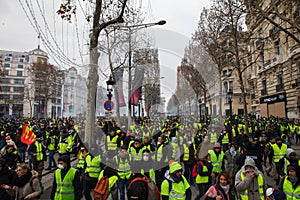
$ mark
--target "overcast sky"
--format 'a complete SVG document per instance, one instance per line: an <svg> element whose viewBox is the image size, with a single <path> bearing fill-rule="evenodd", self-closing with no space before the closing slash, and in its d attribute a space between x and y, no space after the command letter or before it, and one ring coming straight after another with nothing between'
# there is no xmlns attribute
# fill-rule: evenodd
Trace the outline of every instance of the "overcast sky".
<svg viewBox="0 0 300 200"><path fill-rule="evenodd" d="M161 76L166 77L162 80L164 87L171 91L175 89L176 84L174 82L176 75L176 68L180 63L184 49L191 37L197 27L200 13L204 6L207 7L209 0L187 0L183 1L179 0L139 0L143 3L143 7L147 16L146 23L161 20L166 20L167 24L163 26L152 28L155 39L155 45L159 50L159 56L161 67ZM48 27L53 31L54 25L57 32L55 37L61 50L68 56L70 60L80 60L76 53L71 52L78 49L77 39L81 41L81 50L85 38L89 37L87 32L82 38L76 38L74 24L68 25L63 24L63 34L58 33L62 26L61 21L58 16L52 14L57 10L59 1L55 0L40 0L36 1L32 0L0 0L0 49L4 50L27 51L37 48L38 44L38 33L32 26L27 18L23 8L20 3L22 3L30 19L33 19L27 7L26 2L32 2L35 8L34 13L38 23L45 33L44 37L51 39L51 35L46 31L47 27L40 14L44 14ZM62 45L62 41L67 42L74 45ZM41 42L41 48L45 50L45 45ZM81 51L82 55L88 52ZM39 4L40 10L37 8ZM78 7L77 11L81 11Z"/></svg>

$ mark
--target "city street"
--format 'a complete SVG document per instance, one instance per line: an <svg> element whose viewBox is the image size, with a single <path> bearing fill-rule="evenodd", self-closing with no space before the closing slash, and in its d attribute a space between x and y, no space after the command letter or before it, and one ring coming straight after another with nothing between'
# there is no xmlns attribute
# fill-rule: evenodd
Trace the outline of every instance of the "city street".
<svg viewBox="0 0 300 200"><path fill-rule="evenodd" d="M52 187L52 184L54 176L54 170L50 171L44 171L43 176L42 182L44 186L45 191L44 192L40 199L43 200L49 200ZM265 177L266 179L266 183L271 186L275 187L275 182L271 177L266 175ZM295 151L299 160L300 157L300 145L292 145L292 147ZM197 195L197 186L196 188L193 184L191 187L192 191L192 199L194 199ZM74 167L77 165L77 161L75 160L72 161L72 166ZM45 163L46 165L46 162Z"/></svg>

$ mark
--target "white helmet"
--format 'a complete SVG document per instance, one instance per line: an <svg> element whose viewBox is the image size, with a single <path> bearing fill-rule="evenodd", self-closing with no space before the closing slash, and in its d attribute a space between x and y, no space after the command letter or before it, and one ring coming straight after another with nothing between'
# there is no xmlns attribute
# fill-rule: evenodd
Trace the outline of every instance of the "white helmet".
<svg viewBox="0 0 300 200"><path fill-rule="evenodd" d="M269 196L273 194L274 188L268 188L266 191L266 196Z"/></svg>

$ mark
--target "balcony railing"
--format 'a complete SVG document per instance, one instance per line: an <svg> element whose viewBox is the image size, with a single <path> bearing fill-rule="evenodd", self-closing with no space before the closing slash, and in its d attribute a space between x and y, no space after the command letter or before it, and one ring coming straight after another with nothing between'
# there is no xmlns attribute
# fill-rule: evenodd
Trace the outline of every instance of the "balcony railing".
<svg viewBox="0 0 300 200"><path fill-rule="evenodd" d="M277 85L276 86L276 92L279 92L284 91L284 85L283 84L279 84Z"/></svg>

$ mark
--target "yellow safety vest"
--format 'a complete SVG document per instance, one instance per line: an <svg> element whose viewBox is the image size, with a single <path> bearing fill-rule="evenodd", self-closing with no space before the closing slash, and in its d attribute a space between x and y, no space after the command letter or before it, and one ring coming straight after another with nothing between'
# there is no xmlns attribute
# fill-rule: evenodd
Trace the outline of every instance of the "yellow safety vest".
<svg viewBox="0 0 300 200"><path fill-rule="evenodd" d="M185 177L183 175L182 177L183 181L179 181L178 183L174 182L171 182L170 184L172 188L171 189L170 191L169 184L168 180L164 180L162 183L161 188L161 195L168 196L169 196L169 200L185 200L186 198L186 190L190 187Z"/></svg>
<svg viewBox="0 0 300 200"><path fill-rule="evenodd" d="M210 135L210 143L216 143L218 139L217 137L217 133L215 132L211 132Z"/></svg>
<svg viewBox="0 0 300 200"><path fill-rule="evenodd" d="M263 189L264 182L263 178L261 174L259 174L258 177L258 185L260 197L260 200L265 200L264 193L264 187ZM240 193L241 199L242 200L248 200L248 189L244 190L244 191ZM245 176L242 172L241 174L241 180L243 181L245 178Z"/></svg>
<svg viewBox="0 0 300 200"><path fill-rule="evenodd" d="M271 145L273 149L274 153L273 160L275 163L279 162L279 160L285 156L287 148L287 145L283 143L281 147L281 148L280 150L277 144L278 143L276 143Z"/></svg>
<svg viewBox="0 0 300 200"><path fill-rule="evenodd" d="M283 190L286 195L286 200L296 200L300 199L300 188L299 184L294 190L292 183L288 180L288 176L286 176L283 183Z"/></svg>
<svg viewBox="0 0 300 200"><path fill-rule="evenodd" d="M196 184L207 183L208 183L209 179L209 176L200 176L199 173L196 177ZM203 165L202 168L203 168L203 172L208 172L208 170L207 166Z"/></svg>
<svg viewBox="0 0 300 200"><path fill-rule="evenodd" d="M86 162L87 166L85 172L88 173L91 178L98 178L99 174L101 170L101 169L100 165L101 161L100 155L96 156L92 159L91 155L87 155L86 158Z"/></svg>
<svg viewBox="0 0 300 200"><path fill-rule="evenodd" d="M118 174L121 179L129 179L131 175L131 172L130 161L126 159L125 160L121 158L117 157L113 157L115 158L115 161L118 167Z"/></svg>
<svg viewBox="0 0 300 200"><path fill-rule="evenodd" d="M229 144L229 134L226 132L222 139L222 144Z"/></svg>
<svg viewBox="0 0 300 200"><path fill-rule="evenodd" d="M57 169L55 172L55 177L57 185L54 200L73 200L75 199L73 182L75 175L76 171L77 170L71 167L68 171L63 180L61 180L61 169Z"/></svg>
<svg viewBox="0 0 300 200"><path fill-rule="evenodd" d="M35 144L36 148L36 152L37 156L36 154L36 160L39 161L43 160L42 143L41 145L41 143L36 141Z"/></svg>
<svg viewBox="0 0 300 200"><path fill-rule="evenodd" d="M215 150L209 150L208 152L210 155L210 159L212 163L213 168L212 171L212 172L219 173L222 171L222 165L224 154L224 152L222 151L220 152L218 158L215 152L213 151Z"/></svg>
<svg viewBox="0 0 300 200"><path fill-rule="evenodd" d="M117 142L118 136L115 136L111 139L110 135L107 135L107 150L109 151L113 151L117 150Z"/></svg>

